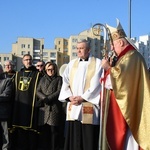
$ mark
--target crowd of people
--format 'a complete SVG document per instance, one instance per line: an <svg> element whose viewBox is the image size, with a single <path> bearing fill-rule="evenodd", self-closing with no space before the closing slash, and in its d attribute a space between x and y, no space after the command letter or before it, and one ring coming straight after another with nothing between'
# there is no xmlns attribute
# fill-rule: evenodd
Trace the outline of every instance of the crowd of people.
<svg viewBox="0 0 150 150"><path fill-rule="evenodd" d="M65 125L65 114L63 110L62 103L58 99L62 83L62 77L58 73L58 68L56 64L52 62L46 62L39 60L35 67L32 63L32 56L29 54L25 54L22 59L23 66L20 71L14 71L14 66L13 62L9 60L5 61L4 68L4 72L1 65L0 72L0 119L1 123L0 134L0 143L2 150L60 150L63 146L64 133L63 128Z"/></svg>
<svg viewBox="0 0 150 150"><path fill-rule="evenodd" d="M58 66L53 62L49 61L45 63L43 60L39 60L35 67L32 63L32 56L29 54L25 54L22 59L23 66L20 71L15 71L13 62L9 60L5 61L4 67L0 66L0 145L2 150L150 150L150 144L149 134L150 126L150 121L149 117L150 113L150 74L148 70L144 59L130 39L126 35L118 19L117 22L117 27L106 26L110 33L111 49L115 57L115 60L106 56L101 60L92 55L90 49L90 42L84 39L77 42L77 58L68 63L62 75L60 77Z"/></svg>

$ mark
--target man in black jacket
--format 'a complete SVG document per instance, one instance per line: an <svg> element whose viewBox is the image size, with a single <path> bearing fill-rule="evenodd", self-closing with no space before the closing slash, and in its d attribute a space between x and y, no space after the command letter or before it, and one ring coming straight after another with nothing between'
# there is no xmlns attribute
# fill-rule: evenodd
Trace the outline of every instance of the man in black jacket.
<svg viewBox="0 0 150 150"><path fill-rule="evenodd" d="M9 78L5 78L4 76L0 75L0 137L1 137L0 139L1 149L5 149L7 150L9 147L9 143L8 126L8 122L10 114L11 102L12 86L12 80ZM2 73L2 68L0 65L0 73Z"/></svg>
<svg viewBox="0 0 150 150"><path fill-rule="evenodd" d="M36 150L37 141L37 132L38 134L37 127L37 109L35 106L36 97L35 95L40 73L39 72L36 68L36 67L32 65L32 56L28 54L25 54L22 59L22 62L24 66L19 72L16 72L15 80L16 92L14 105L13 112L13 126L15 130L15 135L16 141L15 146L15 150L17 149L24 150Z"/></svg>

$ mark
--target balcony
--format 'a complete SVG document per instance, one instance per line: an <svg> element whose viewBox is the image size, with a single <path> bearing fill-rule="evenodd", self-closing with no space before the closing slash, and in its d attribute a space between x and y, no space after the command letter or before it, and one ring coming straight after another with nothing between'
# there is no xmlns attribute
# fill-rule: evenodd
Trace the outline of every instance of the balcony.
<svg viewBox="0 0 150 150"><path fill-rule="evenodd" d="M41 52L41 50L33 50L33 52Z"/></svg>

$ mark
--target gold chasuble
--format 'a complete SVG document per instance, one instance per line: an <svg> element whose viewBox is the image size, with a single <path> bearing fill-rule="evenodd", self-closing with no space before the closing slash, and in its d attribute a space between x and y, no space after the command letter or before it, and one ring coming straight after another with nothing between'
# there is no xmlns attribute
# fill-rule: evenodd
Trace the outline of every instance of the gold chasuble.
<svg viewBox="0 0 150 150"><path fill-rule="evenodd" d="M88 102L82 102L81 106L82 105L83 105L82 112L82 123L85 124L92 124L93 122L93 104ZM91 61L88 65L85 77L84 93L90 86L90 83L92 82L90 82L92 78L95 73L95 70L96 68L92 66L96 66L96 61L94 57L91 57L91 58L90 62ZM73 84L73 81L75 77L78 67L79 63L79 62L78 58L74 63L72 68L70 72L70 79L69 77L70 83L70 87L72 91ZM68 120L72 120L73 119L69 118L69 109L70 111L72 106L71 103L68 109Z"/></svg>
<svg viewBox="0 0 150 150"><path fill-rule="evenodd" d="M150 150L150 140L149 136L150 132L150 77L144 60L140 53L135 50L130 50L118 60L115 66L111 68L110 73L112 85L116 100L122 114L132 133L135 139L141 148L145 150Z"/></svg>

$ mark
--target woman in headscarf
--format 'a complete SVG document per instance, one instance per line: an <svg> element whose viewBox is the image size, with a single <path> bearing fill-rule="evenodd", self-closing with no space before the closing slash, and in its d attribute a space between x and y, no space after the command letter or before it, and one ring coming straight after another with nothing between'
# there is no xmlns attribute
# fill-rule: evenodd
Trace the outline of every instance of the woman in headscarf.
<svg viewBox="0 0 150 150"><path fill-rule="evenodd" d="M40 130L39 140L38 145L39 143L39 149L54 150L58 150L60 146L60 128L62 124L62 117L63 119L62 112L62 104L58 99L58 98L62 84L62 77L58 75L58 68L56 64L52 62L47 62L45 65L45 74L41 79L37 88L37 90L36 94L39 99L37 102L40 108L39 109L39 132Z"/></svg>

